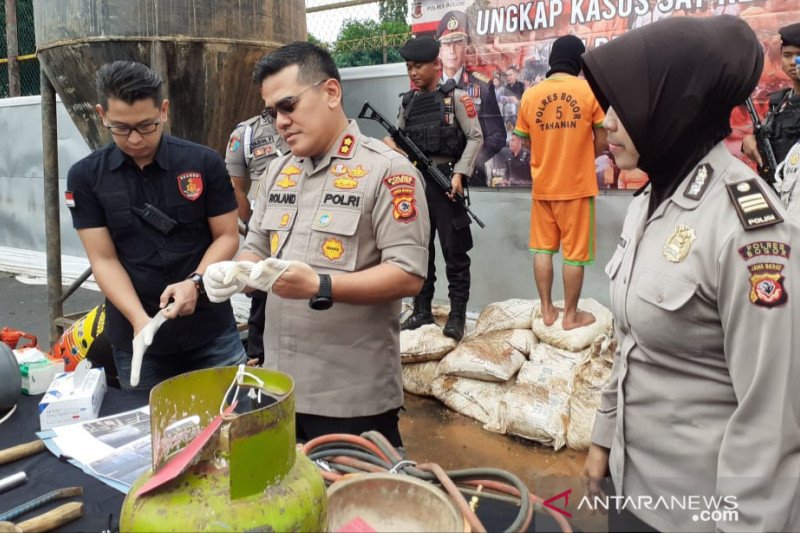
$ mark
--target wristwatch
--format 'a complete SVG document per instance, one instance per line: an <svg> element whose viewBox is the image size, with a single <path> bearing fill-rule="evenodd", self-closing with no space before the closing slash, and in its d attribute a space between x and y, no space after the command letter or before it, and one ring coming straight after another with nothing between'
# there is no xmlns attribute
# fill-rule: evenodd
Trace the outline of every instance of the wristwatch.
<svg viewBox="0 0 800 533"><path fill-rule="evenodd" d="M326 274L319 274L320 283L319 292L309 300L309 308L316 310L327 310L333 305L332 294L332 284L330 275Z"/></svg>
<svg viewBox="0 0 800 533"><path fill-rule="evenodd" d="M205 294L205 291L203 283L203 277L201 273L194 272L186 279L194 282L196 288L199 294Z"/></svg>

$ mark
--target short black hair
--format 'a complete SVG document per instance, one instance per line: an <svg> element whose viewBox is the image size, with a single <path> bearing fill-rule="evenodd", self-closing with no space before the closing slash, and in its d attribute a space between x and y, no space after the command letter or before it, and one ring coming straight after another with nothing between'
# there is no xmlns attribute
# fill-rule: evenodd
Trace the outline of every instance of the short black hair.
<svg viewBox="0 0 800 533"><path fill-rule="evenodd" d="M131 105L136 101L148 98L152 99L156 106L160 105L161 99L161 86L164 79L146 65L131 61L116 61L102 65L98 70L96 76L96 86L98 99L103 108L107 110L109 98L114 98Z"/></svg>
<svg viewBox="0 0 800 533"><path fill-rule="evenodd" d="M273 75L285 68L294 65L298 65L299 69L298 81L303 84L312 84L322 80L333 78L341 83L341 77L334 61L328 51L312 43L298 41L283 46L261 57L257 62L254 68L252 77L255 84L260 86L264 79Z"/></svg>

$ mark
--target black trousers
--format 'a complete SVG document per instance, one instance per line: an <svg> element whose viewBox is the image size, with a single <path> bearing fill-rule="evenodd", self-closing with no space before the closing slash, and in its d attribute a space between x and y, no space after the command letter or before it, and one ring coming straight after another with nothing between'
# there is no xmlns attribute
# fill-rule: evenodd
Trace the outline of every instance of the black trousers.
<svg viewBox="0 0 800 533"><path fill-rule="evenodd" d="M436 278L435 255L435 238L437 234L445 263L449 294L449 299L467 302L469 298L471 280L470 275L471 262L468 252L472 249L473 241L469 225L470 221L465 209L449 199L443 191L432 181L428 180L426 194L431 223L427 277L419 295L421 298L433 299Z"/></svg>
<svg viewBox="0 0 800 533"><path fill-rule="evenodd" d="M384 435L393 446L399 447L403 445L399 430L399 407L377 415L345 418L338 418L298 413L296 415L296 434L298 441L305 442L320 436L335 433L341 433L359 435L367 431L377 431Z"/></svg>
<svg viewBox="0 0 800 533"><path fill-rule="evenodd" d="M251 306L248 321L247 352L248 359L257 358L261 364L264 360L263 334L265 327L265 309L267 294L262 291L255 291L251 293Z"/></svg>

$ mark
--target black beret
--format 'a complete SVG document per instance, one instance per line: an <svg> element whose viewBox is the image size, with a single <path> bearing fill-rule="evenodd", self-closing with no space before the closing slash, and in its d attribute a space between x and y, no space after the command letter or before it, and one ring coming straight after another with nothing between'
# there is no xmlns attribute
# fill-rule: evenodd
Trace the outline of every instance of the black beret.
<svg viewBox="0 0 800 533"><path fill-rule="evenodd" d="M782 42L782 46L791 45L800 46L800 23L796 23L791 25L786 26L780 29L779 32Z"/></svg>
<svg viewBox="0 0 800 533"><path fill-rule="evenodd" d="M419 62L424 63L433 61L438 57L440 45L438 41L430 37L419 37L408 40L399 51L400 55L407 61Z"/></svg>
<svg viewBox="0 0 800 533"><path fill-rule="evenodd" d="M436 31L436 36L439 41L444 43L468 39L468 26L466 14L460 11L450 11L444 15L439 24Z"/></svg>

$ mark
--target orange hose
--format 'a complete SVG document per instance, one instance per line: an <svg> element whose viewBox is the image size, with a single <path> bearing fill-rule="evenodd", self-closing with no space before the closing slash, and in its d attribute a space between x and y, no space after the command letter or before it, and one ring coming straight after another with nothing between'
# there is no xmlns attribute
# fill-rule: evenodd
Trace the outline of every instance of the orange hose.
<svg viewBox="0 0 800 533"><path fill-rule="evenodd" d="M312 439L305 444L302 450L304 454L308 456L313 449L321 445L343 441L360 446L368 450L387 462L391 463L388 457L374 444L366 439L355 435L347 434L328 434Z"/></svg>
<svg viewBox="0 0 800 533"><path fill-rule="evenodd" d="M424 471L432 472L454 501L463 515L467 520L471 528L473 533L486 533L486 529L480 521L458 488L441 467L434 463L426 463L417 465L417 469Z"/></svg>

